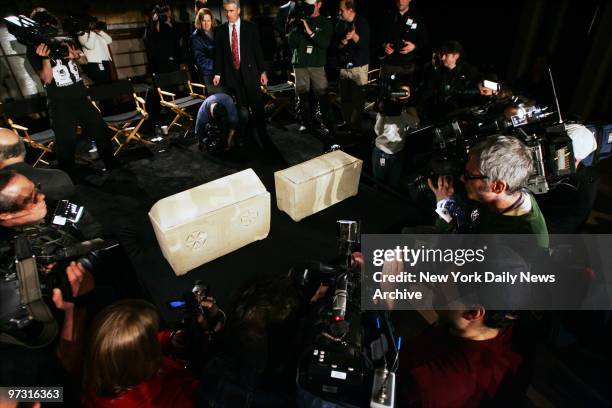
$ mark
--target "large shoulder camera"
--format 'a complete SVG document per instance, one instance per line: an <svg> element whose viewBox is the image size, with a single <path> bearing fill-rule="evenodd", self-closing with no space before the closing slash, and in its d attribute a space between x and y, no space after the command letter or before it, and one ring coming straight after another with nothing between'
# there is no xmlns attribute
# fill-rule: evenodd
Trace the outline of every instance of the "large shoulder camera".
<svg viewBox="0 0 612 408"><path fill-rule="evenodd" d="M440 175L452 175L458 177L463 170L471 147L490 135L497 134L511 135L523 141L531 151L534 162L534 169L526 187L536 194L546 193L557 182L575 173L575 163L572 142L566 131L563 123L559 124L549 118L555 112L549 112L547 108L533 105L518 104L513 111L508 111L511 116L498 119L482 116L482 111L473 110L474 116L454 119L448 123L437 126L427 126L412 132L412 137L428 137L432 141L433 149L425 168L410 182L410 194L413 199L418 200L425 194L429 194L427 183L428 177L434 180Z"/></svg>
<svg viewBox="0 0 612 408"><path fill-rule="evenodd" d="M31 19L22 15L17 16L4 17L9 32L21 43L26 46L34 48L43 43L49 47L50 53L50 57L56 59L68 57L68 48L66 44L74 43L73 39L69 37L63 37L57 36L57 30L49 25L42 25Z"/></svg>
<svg viewBox="0 0 612 408"><path fill-rule="evenodd" d="M53 340L57 331L57 325L46 304L51 300L53 288L60 289L65 300L74 302L80 299L74 299L65 269L71 261L78 261L87 269L91 271L97 268L99 252L113 245L99 238L83 241L75 227L68 222L65 226L47 225L39 225L27 227L15 235L0 243L0 302L1 306L0 323L0 331L17 340L19 344L34 347L41 347ZM54 219L67 215L55 213Z"/></svg>
<svg viewBox="0 0 612 408"><path fill-rule="evenodd" d="M341 220L337 222L338 245L336 258L331 263L312 262L292 268L291 274L299 286L310 287L310 291L322 285L328 287L327 294L317 302L307 323L302 337L305 342L300 359L297 378L298 385L305 390L325 400L359 406L369 406L367 402L380 400L380 385L384 383L389 395L393 394L393 387L387 379L392 377L387 374L382 382L378 373L387 368L387 362L393 362L397 354L392 326L386 313L370 312L361 310L361 269L352 262L353 253L360 249L360 225L358 221Z"/></svg>

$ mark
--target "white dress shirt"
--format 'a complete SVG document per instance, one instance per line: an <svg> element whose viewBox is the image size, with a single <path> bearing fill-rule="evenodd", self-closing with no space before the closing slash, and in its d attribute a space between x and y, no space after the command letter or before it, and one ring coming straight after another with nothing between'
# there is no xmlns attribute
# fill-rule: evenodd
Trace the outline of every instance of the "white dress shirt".
<svg viewBox="0 0 612 408"><path fill-rule="evenodd" d="M238 55L240 60L243 60L241 59L240 40L240 28L241 20L240 18L234 23L229 23L228 21L229 33L229 37L230 51L232 48L232 37L233 27L235 24L237 33L238 41Z"/></svg>
<svg viewBox="0 0 612 408"><path fill-rule="evenodd" d="M77 37L82 47L84 53L89 63L100 63L104 61L111 61L112 59L108 47L108 45L112 43L112 39L108 34L101 30L98 33L92 30Z"/></svg>

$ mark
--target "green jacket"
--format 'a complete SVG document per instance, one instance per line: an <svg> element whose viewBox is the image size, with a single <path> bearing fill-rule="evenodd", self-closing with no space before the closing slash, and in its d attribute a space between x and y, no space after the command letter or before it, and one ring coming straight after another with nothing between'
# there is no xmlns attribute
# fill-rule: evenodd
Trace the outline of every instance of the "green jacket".
<svg viewBox="0 0 612 408"><path fill-rule="evenodd" d="M307 20L310 27L314 34L311 38L306 34L301 23L298 27L290 32L288 36L288 41L289 45L292 50L292 65L297 68L310 67L323 67L327 61L327 49L330 44L333 32L333 28L331 22L325 17L319 16ZM312 46L312 52L308 53L309 46Z"/></svg>
<svg viewBox="0 0 612 408"><path fill-rule="evenodd" d="M543 215L532 193L528 193L531 199L531 211L526 214L518 216L507 216L489 211L485 209L481 209L479 223L473 232L481 234L534 234L534 243L546 250L549 246L549 236L547 226ZM442 219L438 218L435 225L438 232L451 232L453 226Z"/></svg>

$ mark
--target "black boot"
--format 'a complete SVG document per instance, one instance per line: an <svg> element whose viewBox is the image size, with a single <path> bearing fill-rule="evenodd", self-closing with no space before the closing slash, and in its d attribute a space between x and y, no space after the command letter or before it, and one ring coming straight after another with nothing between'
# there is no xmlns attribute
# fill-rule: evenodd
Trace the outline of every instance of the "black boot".
<svg viewBox="0 0 612 408"><path fill-rule="evenodd" d="M309 93L304 93L296 95L296 108L300 125L299 130L300 133L304 133L310 131L312 117L311 116L310 102L309 97Z"/></svg>

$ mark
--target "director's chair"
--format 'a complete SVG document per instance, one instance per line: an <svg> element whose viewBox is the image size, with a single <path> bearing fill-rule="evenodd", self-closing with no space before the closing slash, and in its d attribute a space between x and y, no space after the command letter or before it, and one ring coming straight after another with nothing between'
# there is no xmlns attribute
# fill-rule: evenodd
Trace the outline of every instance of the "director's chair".
<svg viewBox="0 0 612 408"><path fill-rule="evenodd" d="M187 72L188 71L181 70L170 73L153 74L153 83L159 94L161 106L168 108L175 113L175 117L168 126L168 131L175 125L183 128L189 130L194 119L192 115L186 111L189 108L201 104L205 98L205 85L197 83L191 81ZM185 94L188 90L188 96L176 98L178 92L182 90ZM189 126L181 123L181 119L189 121ZM193 87L201 89L201 93L195 92ZM170 88L176 91L170 93Z"/></svg>
<svg viewBox="0 0 612 408"><path fill-rule="evenodd" d="M48 165L49 163L43 158L49 153L53 153L53 149L55 142L55 136L54 132L49 126L48 121L45 125L44 130L31 133L29 127L16 123L19 121L22 123L30 117L37 115L41 117L48 117L47 108L47 101L45 97L41 96L12 102L1 104L2 111L9 127L28 144L32 148L40 152L33 165L34 166L41 162Z"/></svg>
<svg viewBox="0 0 612 408"><path fill-rule="evenodd" d="M147 145L154 144L143 138L139 131L143 123L148 119L149 115L145 107L145 102L143 98L137 96L131 83L129 80L120 80L112 83L90 87L88 92L95 105L101 112L104 120L108 128L115 132L111 140L118 145L114 153L115 156L132 141ZM120 107L122 102L127 102L127 108L118 113L110 114L101 110L101 106L108 106L107 101L119 102ZM120 139L124 137L123 141Z"/></svg>

